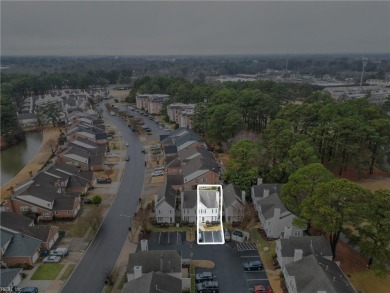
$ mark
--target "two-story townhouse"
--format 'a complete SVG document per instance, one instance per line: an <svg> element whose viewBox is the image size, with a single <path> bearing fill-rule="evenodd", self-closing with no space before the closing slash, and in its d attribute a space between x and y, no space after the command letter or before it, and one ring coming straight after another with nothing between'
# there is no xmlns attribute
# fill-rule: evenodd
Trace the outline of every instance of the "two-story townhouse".
<svg viewBox="0 0 390 293"><path fill-rule="evenodd" d="M127 279L129 282L140 277L145 274L152 272L159 272L167 274L167 275L181 279L182 261L182 256L180 251L172 250L156 250L152 251L143 251L135 253L130 253L129 256L126 273Z"/></svg>
<svg viewBox="0 0 390 293"><path fill-rule="evenodd" d="M183 190L183 185L184 181L183 176L182 174L169 174L165 177L167 177L167 185L177 192L179 192Z"/></svg>
<svg viewBox="0 0 390 293"><path fill-rule="evenodd" d="M57 155L56 162L68 164L80 168L81 170L88 171L86 170L100 171L104 169L104 157L101 155L93 155L89 154L88 150L81 147L74 146L70 147L67 147L64 151Z"/></svg>
<svg viewBox="0 0 390 293"><path fill-rule="evenodd" d="M304 237L294 237L286 239L280 239L276 240L276 251L277 259L279 264L282 268L290 263L298 260L311 254L319 255L331 261L333 257L332 251L330 246L329 241L322 236L306 236Z"/></svg>
<svg viewBox="0 0 390 293"><path fill-rule="evenodd" d="M176 196L176 191L173 189L168 185L166 185L159 193L155 195L155 213L156 221L159 223L175 223Z"/></svg>
<svg viewBox="0 0 390 293"><path fill-rule="evenodd" d="M196 190L192 190L190 191L182 191L181 194L181 219L183 222L196 223L197 209L197 192Z"/></svg>
<svg viewBox="0 0 390 293"><path fill-rule="evenodd" d="M262 227L266 233L267 237L274 238L283 238L303 236L303 232L305 228L294 226L293 221L296 217L293 213L288 210L282 202L279 196L281 185L279 184L263 184L261 179L259 177L257 185L251 187L251 195L254 206L257 211Z"/></svg>
<svg viewBox="0 0 390 293"><path fill-rule="evenodd" d="M241 191L238 187L231 184L227 184L223 189L223 209L225 220L228 223L241 221L243 217L244 210L246 202L245 195L246 197L245 191Z"/></svg>
<svg viewBox="0 0 390 293"><path fill-rule="evenodd" d="M336 263L319 255L310 254L310 255L285 265L282 269L285 281L285 284L289 293L355 293L357 292Z"/></svg>
<svg viewBox="0 0 390 293"><path fill-rule="evenodd" d="M220 217L220 198L219 191L215 190L200 190L199 193L199 199L197 207L197 212L199 216L198 219L199 222L202 223L217 221L219 221Z"/></svg>

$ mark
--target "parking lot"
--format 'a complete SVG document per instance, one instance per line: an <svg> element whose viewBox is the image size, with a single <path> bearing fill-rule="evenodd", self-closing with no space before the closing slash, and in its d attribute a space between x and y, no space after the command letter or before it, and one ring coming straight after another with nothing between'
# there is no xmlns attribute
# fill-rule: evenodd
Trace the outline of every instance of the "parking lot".
<svg viewBox="0 0 390 293"><path fill-rule="evenodd" d="M180 244L185 243L186 235L186 233L184 232L159 232L155 233L152 233L151 238L153 237L153 241L157 241L157 242L159 245L164 244Z"/></svg>
<svg viewBox="0 0 390 293"><path fill-rule="evenodd" d="M260 260L256 247L256 245L248 243L244 245L240 244L237 246L235 242L229 242L223 245L198 245L196 242L190 243L185 242L185 235L180 234L184 232L159 232L152 233L148 244L149 250L177 250L181 251L183 259L205 260L209 260L215 263L215 269L197 269L196 273L204 271L212 271L216 278L219 284L219 292L230 293L253 292L253 286L261 284L269 284L265 271L245 272L243 267L243 263L249 260ZM182 236L182 243L178 234ZM243 251L238 251L239 247Z"/></svg>
<svg viewBox="0 0 390 293"><path fill-rule="evenodd" d="M222 231L200 231L203 237L203 242L206 243L221 243L222 241Z"/></svg>

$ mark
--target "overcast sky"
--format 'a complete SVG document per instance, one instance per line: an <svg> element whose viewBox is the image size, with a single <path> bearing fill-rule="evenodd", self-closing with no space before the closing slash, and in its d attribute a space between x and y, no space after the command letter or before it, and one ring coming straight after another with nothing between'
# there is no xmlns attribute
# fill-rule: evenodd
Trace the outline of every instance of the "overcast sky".
<svg viewBox="0 0 390 293"><path fill-rule="evenodd" d="M66 1L45 2L29 1L25 2L1 1L1 55L169 55L254 54L357 53L390 53L390 2L353 1L341 2L320 1L254 2L188 2L132 2L128 1L116 2Z"/></svg>

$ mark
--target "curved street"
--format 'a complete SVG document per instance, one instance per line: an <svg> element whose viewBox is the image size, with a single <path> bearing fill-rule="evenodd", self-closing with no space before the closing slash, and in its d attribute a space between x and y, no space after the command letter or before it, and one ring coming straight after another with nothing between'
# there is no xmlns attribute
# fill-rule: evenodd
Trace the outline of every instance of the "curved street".
<svg viewBox="0 0 390 293"><path fill-rule="evenodd" d="M142 145L136 134L130 131L124 121L119 118L110 116L105 108L103 114L104 119L115 124L119 129L124 140L129 142L130 146L127 148L127 152L131 159L127 163L114 201L102 223L100 228L82 259L67 282L64 286L61 292L66 293L82 292L91 293L102 292L104 287L105 273L112 270L128 235L128 229L130 225L130 217L132 218L136 210L143 186L145 169L144 162L145 159L142 153ZM120 216L121 214L127 217Z"/></svg>

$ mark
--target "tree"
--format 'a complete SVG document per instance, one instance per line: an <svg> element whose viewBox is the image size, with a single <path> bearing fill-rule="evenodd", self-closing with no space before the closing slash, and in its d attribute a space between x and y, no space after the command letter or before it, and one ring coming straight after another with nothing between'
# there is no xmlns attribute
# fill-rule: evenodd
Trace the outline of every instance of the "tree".
<svg viewBox="0 0 390 293"><path fill-rule="evenodd" d="M362 216L366 218L359 226L357 224L356 233L351 233L350 239L353 243L357 244L361 250L361 253L369 257L369 261L368 265L379 271L380 273L387 272L386 267L390 260L390 233L387 232L390 231L390 190L378 190L370 196L370 200L368 204L367 214Z"/></svg>
<svg viewBox="0 0 390 293"><path fill-rule="evenodd" d="M256 180L259 174L259 168L256 166L258 150L258 146L255 142L248 140L242 140L237 142L230 148L229 155L229 161L226 169L223 174L223 178L228 182L233 184L248 192L251 186Z"/></svg>
<svg viewBox="0 0 390 293"><path fill-rule="evenodd" d="M90 209L89 208L89 212L86 218L85 218L88 225L95 231L99 228L104 218L103 213L104 211L103 206L99 205L97 206L95 206Z"/></svg>
<svg viewBox="0 0 390 293"><path fill-rule="evenodd" d="M45 108L43 112L44 116L49 120L51 121L54 127L55 127L57 122L58 122L61 111L57 104L53 103L49 103Z"/></svg>
<svg viewBox="0 0 390 293"><path fill-rule="evenodd" d="M10 97L1 95L1 100L0 113L1 119L0 124L1 122L1 134L4 138L8 145L14 144L24 139L24 133L21 128L17 117L15 105Z"/></svg>
<svg viewBox="0 0 390 293"><path fill-rule="evenodd" d="M92 203L96 205L99 205L102 201L102 199L100 195L96 195L92 197Z"/></svg>
<svg viewBox="0 0 390 293"><path fill-rule="evenodd" d="M301 215L315 226L328 234L331 247L334 257L336 254L336 247L341 233L346 225L357 225L361 219L361 215L364 214L367 204L368 192L356 184L346 179L334 179L334 180L320 184L311 196L306 198L302 203L302 210Z"/></svg>
<svg viewBox="0 0 390 293"><path fill-rule="evenodd" d="M304 200L312 195L320 184L328 182L334 179L334 175L321 164L319 163L313 163L300 168L289 176L287 183L282 185L281 192L281 199L287 208L298 215L300 215L301 211L301 205Z"/></svg>
<svg viewBox="0 0 390 293"><path fill-rule="evenodd" d="M286 173L291 174L298 169L312 163L318 163L319 160L313 147L308 141L304 140L303 141L299 141L290 147L288 151L288 156L282 161L286 167Z"/></svg>

